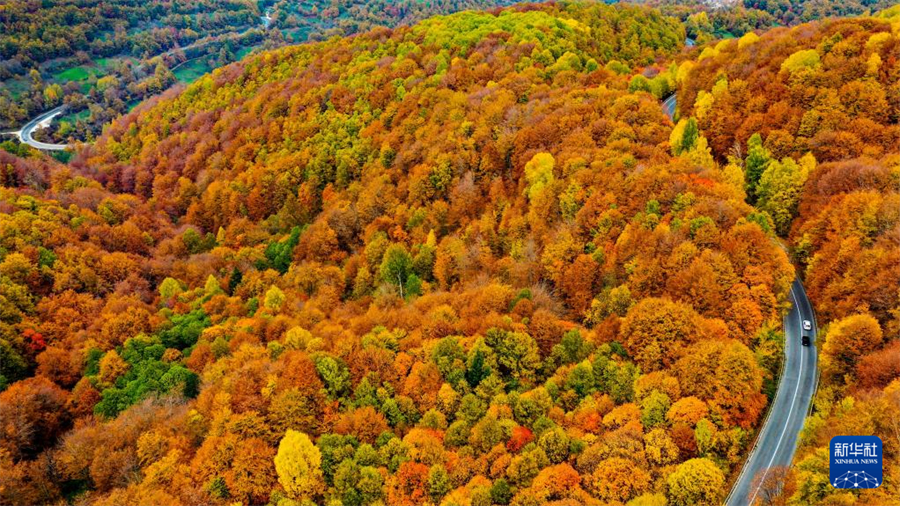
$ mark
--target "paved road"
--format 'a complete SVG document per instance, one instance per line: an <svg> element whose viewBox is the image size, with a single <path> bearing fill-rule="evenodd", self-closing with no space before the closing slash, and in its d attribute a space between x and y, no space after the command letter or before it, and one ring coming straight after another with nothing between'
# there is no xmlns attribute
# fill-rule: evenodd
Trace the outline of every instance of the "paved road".
<svg viewBox="0 0 900 506"><path fill-rule="evenodd" d="M40 127L49 125L53 118L62 113L65 106L61 106L39 115L24 125L20 130L12 132L4 132L8 135L14 135L19 138L20 142L27 144L38 149L52 151L61 151L69 148L70 146L66 144L53 144L36 141L33 137L34 131Z"/></svg>
<svg viewBox="0 0 900 506"><path fill-rule="evenodd" d="M785 343L783 368L776 396L764 424L739 476L726 500L726 506L751 506L761 496L760 484L771 468L791 464L817 382L817 365L816 342L817 326L813 308L799 279L794 279L791 288L792 309L784 318ZM676 94L663 101L664 112L672 118L676 107ZM810 337L811 346L802 346L801 338L804 334ZM803 320L809 321L812 329L803 331Z"/></svg>
<svg viewBox="0 0 900 506"><path fill-rule="evenodd" d="M675 110L677 103L677 94L672 94L667 98L663 101L662 106L666 114L674 121Z"/></svg>
<svg viewBox="0 0 900 506"><path fill-rule="evenodd" d="M27 123L19 131L0 132L0 135L10 135L18 137L21 142L29 145L35 148L48 151L62 151L70 148L71 146L67 144L58 144L46 143L38 141L33 138L34 131L41 127L45 127L49 125L52 120L63 112L65 106L60 106L56 108L39 115ZM156 56L168 56L179 50L186 50L206 45L210 43L223 40L218 37L214 37L201 41L199 41L187 46L173 48ZM260 17L260 21L263 23L264 29L268 30L272 21L271 8L265 10L265 15ZM230 34L226 38L240 38L257 28L252 26L245 31L237 34ZM181 63L173 68L173 70L182 64L197 58L192 58Z"/></svg>
<svg viewBox="0 0 900 506"><path fill-rule="evenodd" d="M668 97L664 100L662 105L665 113L674 121L675 112L677 103L677 94L674 93ZM695 45L695 41L690 38L685 38L685 47L692 47Z"/></svg>
<svg viewBox="0 0 900 506"><path fill-rule="evenodd" d="M241 32L236 32L226 33L215 36L210 36L185 46L174 47L157 55L161 57L170 56L178 51L185 51L208 45L212 43L225 41L230 39L235 40L242 38L254 30L256 30L260 27L252 26ZM273 18L271 16L271 8L265 10L265 15L259 17L263 30L269 30ZM153 58L153 57L147 59L149 60Z"/></svg>
<svg viewBox="0 0 900 506"><path fill-rule="evenodd" d="M815 344L817 330L814 312L800 281L795 279L791 288L792 309L784 318L785 342L785 356L784 367L776 396L767 419L759 434L756 444L747 460L726 504L728 506L748 506L758 499L761 493L759 484L770 468L780 466L790 467L817 382L817 357ZM812 342L810 346L801 346L801 336L805 334L809 336ZM803 320L810 321L812 328L808 331L803 330Z"/></svg>

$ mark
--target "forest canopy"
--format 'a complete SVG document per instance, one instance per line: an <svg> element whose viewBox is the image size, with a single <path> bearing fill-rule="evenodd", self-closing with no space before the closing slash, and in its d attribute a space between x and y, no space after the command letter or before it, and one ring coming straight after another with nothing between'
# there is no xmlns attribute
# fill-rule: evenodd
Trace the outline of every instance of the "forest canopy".
<svg viewBox="0 0 900 506"><path fill-rule="evenodd" d="M824 484L828 473L828 445L832 436L843 434L875 434L885 441L885 472L895 472L899 456L895 430L900 419L900 223L900 97L897 30L900 11L893 7L872 17L822 21L707 46L696 62L686 61L678 68L683 77L678 102L691 105L682 110L694 116L716 157L743 180L750 200L772 217L778 233L787 239L803 274L805 287L816 310L821 377L812 415L807 421L792 471L785 478L784 497L797 504L817 504L843 500L850 504L888 504L897 493L896 487L889 485L850 496Z"/></svg>
<svg viewBox="0 0 900 506"><path fill-rule="evenodd" d="M685 49L685 26L647 6L556 3L438 16L417 24L258 53L143 103L107 127L95 144L82 147L68 166L13 147L0 154L0 396L0 503L303 504L721 504L775 392L783 342L781 322L798 261L823 321L823 390L803 439L790 502L828 500L816 484L823 475L821 447L855 401L879 407L860 421L880 434L896 423L897 284L889 264L896 252L897 109L897 30L887 17L829 21ZM679 110L673 123L658 101L677 89ZM875 502L897 490L888 484L858 499ZM896 448L885 443L886 458L896 466ZM845 351L862 334L866 346ZM881 282L848 283L881 275Z"/></svg>

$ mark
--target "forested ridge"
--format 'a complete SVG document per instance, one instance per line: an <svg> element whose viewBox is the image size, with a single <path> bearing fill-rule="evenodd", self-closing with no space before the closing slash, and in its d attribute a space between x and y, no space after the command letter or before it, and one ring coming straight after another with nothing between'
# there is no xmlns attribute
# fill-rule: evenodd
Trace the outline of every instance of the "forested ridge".
<svg viewBox="0 0 900 506"><path fill-rule="evenodd" d="M642 3L656 7L665 14L676 17L684 22L688 35L701 43L723 38L739 37L749 32L769 29L781 26L794 26L802 23L836 17L867 16L890 7L896 3L891 0L736 0L728 1L682 0L641 0Z"/></svg>
<svg viewBox="0 0 900 506"><path fill-rule="evenodd" d="M148 0L5 0L0 7L0 130L21 126L40 113L65 105L65 113L53 124L36 132L40 139L52 142L91 142L102 133L102 127L144 99L157 94L179 82L183 83L237 60L252 51L364 32L378 26L408 25L427 17L470 9L487 9L509 4L512 0L389 0L308 0L300 3L283 0Z"/></svg>
<svg viewBox="0 0 900 506"><path fill-rule="evenodd" d="M868 419L877 433L896 422L897 375L890 368L897 327L896 283L855 288L856 305L843 305L847 270L829 265L836 234L860 276L890 264L890 241L896 240L896 102L896 20L865 18L811 24L682 52L683 24L645 6L557 3L435 17L417 24L256 54L138 106L65 167L28 152L0 154L0 412L0 502L12 504L463 504L719 504L748 449L773 390L781 358L781 322L794 269L777 236L786 237L807 278L819 279L809 293L830 324L823 351L823 396L797 459L816 449L852 395L881 407ZM798 126L813 107L852 85L883 88L885 109L873 115L842 100L821 109L811 131ZM792 502L823 498L821 461L805 461ZM861 326L883 337L868 355L847 357L839 344ZM682 119L673 125L657 100L677 88ZM873 213L852 231L833 226L862 205ZM896 448L885 434L886 461L896 468ZM836 175L852 169L859 175L856 188ZM897 491L888 481L869 502ZM737 114L749 128L726 128ZM880 135L851 137L857 127Z"/></svg>
<svg viewBox="0 0 900 506"><path fill-rule="evenodd" d="M822 21L710 45L684 71L679 95L680 103L693 103L692 113L717 156L733 170L739 169L746 174L748 197L772 217L780 234L786 238L803 272L807 292L817 311L821 376L811 418L807 421L792 472L786 477L783 498L798 504L889 504L898 497L895 477L898 470L898 429L900 425L900 189L900 78L897 31L899 11L896 7L867 18ZM885 481L881 488L850 493L828 486L828 444L832 436L845 434L875 434L884 441Z"/></svg>

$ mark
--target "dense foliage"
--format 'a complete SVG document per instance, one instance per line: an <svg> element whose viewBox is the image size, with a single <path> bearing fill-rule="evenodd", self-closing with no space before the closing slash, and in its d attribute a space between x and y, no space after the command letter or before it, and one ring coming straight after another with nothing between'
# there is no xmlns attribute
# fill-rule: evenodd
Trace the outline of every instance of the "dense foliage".
<svg viewBox="0 0 900 506"><path fill-rule="evenodd" d="M382 0L352 1L314 0L305 2L224 0L159 1L136 2L132 0L51 0L40 2L12 0L0 5L0 128L19 126L39 113L66 104L68 114L52 128L38 131L38 138L49 141L90 140L100 134L102 126L129 110L140 100L163 91L178 80L188 81L214 68L231 63L252 49L277 47L289 43L353 34L378 26L408 24L436 14L508 5L510 0L444 0L424 2L409 0L386 2Z"/></svg>
<svg viewBox="0 0 900 506"><path fill-rule="evenodd" d="M835 433L874 433L885 441L886 476L898 472L900 284L900 182L897 9L872 17L824 21L713 43L683 53L684 25L647 7L559 3L432 18L417 24L256 54L136 107L64 167L10 142L0 148L0 503L159 504L610 504L719 505L762 419L781 360L781 319L795 272L778 240L786 240L819 314L822 381L792 470L772 473L781 503L881 504L896 496L897 484L842 495L827 487L827 442ZM374 13L350 2L336 2L315 13L339 30L362 29L346 17ZM390 16L402 21L467 2L395 3ZM658 100L677 88L680 111L673 125ZM271 6L280 24L311 8L307 4ZM164 63L152 77L170 79Z"/></svg>
<svg viewBox="0 0 900 506"><path fill-rule="evenodd" d="M779 354L779 322L794 269L772 237L773 222L744 202L744 186L716 164L694 122L675 129L633 71L679 52L685 33L677 22L645 8L564 4L434 18L415 26L264 53L204 76L185 91L138 107L65 168L0 152L4 176L2 230L2 410L15 413L0 433L0 491L4 503L54 502L62 497L98 504L258 503L529 504L542 502L716 504L744 452L766 404ZM668 69L648 81L657 86L676 75Z"/></svg>
<svg viewBox="0 0 900 506"><path fill-rule="evenodd" d="M283 29L284 37L290 41L323 40L336 35L347 35L363 32L379 26L393 27L403 25L409 25L435 15L452 13L465 10L481 10L513 4L516 0L433 0L426 2L415 0L332 0L328 1L314 0L303 2L290 2L280 1L272 2L276 24Z"/></svg>
<svg viewBox="0 0 900 506"><path fill-rule="evenodd" d="M704 48L697 63L685 62L678 72L684 76L679 97L694 107L685 112L695 116L715 155L745 177L748 196L771 215L779 232L787 238L804 273L806 288L818 314L821 378L813 414L804 431L793 472L785 476L788 502L799 504L883 504L897 498L897 482L888 479L877 489L846 493L828 486L828 445L832 436L842 434L876 434L884 441L885 476L895 475L899 468L897 430L900 425L900 195L900 125L900 39L896 36L900 12L895 8L875 17L818 22L791 29L775 29L760 37L750 35Z"/></svg>
<svg viewBox="0 0 900 506"><path fill-rule="evenodd" d="M780 26L792 26L802 23L833 17L866 15L895 4L892 0L644 0L641 2L657 7L665 14L677 17L683 21L689 36L700 42L707 42L719 38L738 37L755 30L764 30Z"/></svg>
<svg viewBox="0 0 900 506"><path fill-rule="evenodd" d="M173 66L186 58L182 48L196 48L218 55L220 44L229 41L227 50L258 43L264 35L256 3L232 0L175 2L154 0L143 2L124 0L56 0L41 2L15 0L3 3L0 13L0 127L18 126L39 113L65 103L72 112L89 110L90 114L67 119L55 137L84 139L100 132L100 126L127 110L127 105L165 89L175 82L166 65Z"/></svg>
<svg viewBox="0 0 900 506"><path fill-rule="evenodd" d="M85 0L53 0L41 2L12 1L4 3L0 16L2 31L0 38L0 57L28 68L54 58L71 56L80 51L99 57L125 53L137 56L154 55L178 45L187 45L204 35L230 31L237 27L255 25L259 14L254 3L234 1L213 2L209 1L172 2L156 0L141 2L122 0L89 1Z"/></svg>

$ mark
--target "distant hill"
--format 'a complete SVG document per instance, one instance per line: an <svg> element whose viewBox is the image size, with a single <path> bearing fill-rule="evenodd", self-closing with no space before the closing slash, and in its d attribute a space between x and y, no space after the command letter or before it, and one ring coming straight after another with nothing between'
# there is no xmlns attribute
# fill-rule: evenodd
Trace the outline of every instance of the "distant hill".
<svg viewBox="0 0 900 506"><path fill-rule="evenodd" d="M892 0L697 0L644 0L639 3L645 3L658 8L667 15L675 16L684 21L690 37L702 42L725 37L738 37L752 30L764 30L779 26L792 26L802 23L834 17L856 16L874 13L895 4Z"/></svg>
<svg viewBox="0 0 900 506"><path fill-rule="evenodd" d="M141 2L130 0L51 0L40 2L9 0L0 5L0 129L21 125L39 113L65 103L69 112L51 129L40 133L49 140L90 140L101 131L102 126L138 103L178 82L188 82L217 67L236 61L252 50L358 33L376 26L393 26L412 23L430 16L468 9L485 9L511 4L512 0L358 1L286 1L200 0L184 1L152 0Z"/></svg>

